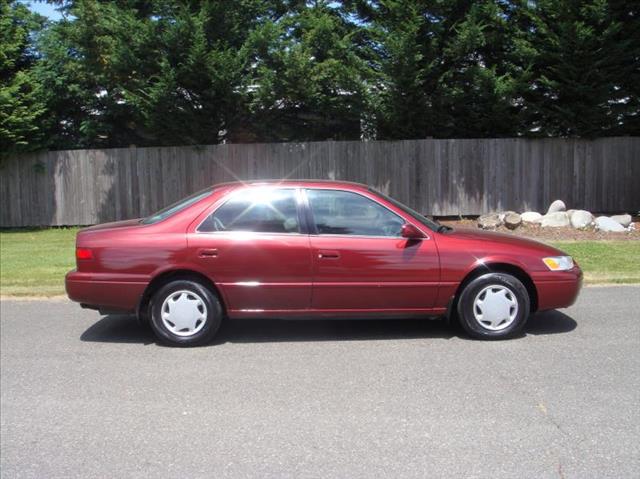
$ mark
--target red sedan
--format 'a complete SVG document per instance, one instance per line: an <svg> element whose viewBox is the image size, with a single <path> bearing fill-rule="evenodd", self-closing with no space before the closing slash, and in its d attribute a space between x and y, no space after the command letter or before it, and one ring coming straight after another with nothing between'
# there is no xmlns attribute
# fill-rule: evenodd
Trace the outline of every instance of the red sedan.
<svg viewBox="0 0 640 479"><path fill-rule="evenodd" d="M575 302L581 286L582 272L569 256L550 246L512 236L472 230L452 229L430 220L397 201L364 185L330 181L284 181L276 182L230 183L211 187L146 218L99 225L81 230L77 236L77 268L66 275L66 290L71 299L102 313L127 312L148 320L159 339L173 345L200 345L212 340L224 318L268 317L287 318L373 318L442 317L456 318L471 337L486 339L506 338L519 334L531 312L571 306Z"/></svg>

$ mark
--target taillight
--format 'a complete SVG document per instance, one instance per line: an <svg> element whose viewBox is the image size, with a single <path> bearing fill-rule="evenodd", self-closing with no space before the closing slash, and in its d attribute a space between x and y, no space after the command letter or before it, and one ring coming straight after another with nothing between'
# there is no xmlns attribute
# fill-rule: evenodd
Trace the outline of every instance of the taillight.
<svg viewBox="0 0 640 479"><path fill-rule="evenodd" d="M76 259L79 260L92 260L93 258L93 253L91 249L87 248L83 248L77 247L76 250Z"/></svg>

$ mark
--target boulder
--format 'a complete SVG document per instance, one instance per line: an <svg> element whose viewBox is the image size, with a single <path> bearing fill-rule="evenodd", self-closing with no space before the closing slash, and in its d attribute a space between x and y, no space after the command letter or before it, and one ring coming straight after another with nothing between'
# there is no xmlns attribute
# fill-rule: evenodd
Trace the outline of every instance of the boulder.
<svg viewBox="0 0 640 479"><path fill-rule="evenodd" d="M526 223L539 223L542 217L540 213L532 211L528 211L521 214L521 220Z"/></svg>
<svg viewBox="0 0 640 479"><path fill-rule="evenodd" d="M577 229L581 229L585 228L593 223L594 219L593 215L589 212L584 210L574 210L572 215L570 217L570 222L572 227Z"/></svg>
<svg viewBox="0 0 640 479"><path fill-rule="evenodd" d="M567 213L563 211L549 213L542 217L541 222L541 227L566 227L570 225L569 217L568 217Z"/></svg>
<svg viewBox="0 0 640 479"><path fill-rule="evenodd" d="M483 215L478 218L478 227L484 229L493 229L497 228L503 224L499 217L498 213L490 213L492 214Z"/></svg>
<svg viewBox="0 0 640 479"><path fill-rule="evenodd" d="M565 203L561 200L556 200L551 203L547 212L547 215L551 213L561 212L565 212L566 211L566 207Z"/></svg>
<svg viewBox="0 0 640 479"><path fill-rule="evenodd" d="M605 216L601 216L595 219L596 229L607 232L622 232L626 231L624 227L619 223L611 218Z"/></svg>
<svg viewBox="0 0 640 479"><path fill-rule="evenodd" d="M623 214L621 215L617 215L611 216L611 219L619 223L624 227L627 228L631 224L632 220L632 219L631 215L627 214Z"/></svg>
<svg viewBox="0 0 640 479"><path fill-rule="evenodd" d="M521 215L515 212L507 212L504 217L503 221L506 227L513 230L517 228L522 222L522 220Z"/></svg>
<svg viewBox="0 0 640 479"><path fill-rule="evenodd" d="M511 213L516 214L515 212L510 210L506 210L499 213L498 212L498 217L503 224L506 216L507 215Z"/></svg>

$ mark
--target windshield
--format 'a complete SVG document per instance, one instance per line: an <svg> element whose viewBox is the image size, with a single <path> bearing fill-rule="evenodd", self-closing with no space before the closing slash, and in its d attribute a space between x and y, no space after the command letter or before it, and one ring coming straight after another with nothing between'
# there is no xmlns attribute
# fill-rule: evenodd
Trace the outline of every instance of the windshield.
<svg viewBox="0 0 640 479"><path fill-rule="evenodd" d="M423 215L385 194L378 191L372 188L369 188L370 191L380 196L401 210L409 215L414 219L434 231L438 231L440 229L440 225L436 222L427 218Z"/></svg>
<svg viewBox="0 0 640 479"><path fill-rule="evenodd" d="M213 190L212 188L207 188L177 202L141 220L141 224L153 224L161 221L169 217L191 205L211 194Z"/></svg>

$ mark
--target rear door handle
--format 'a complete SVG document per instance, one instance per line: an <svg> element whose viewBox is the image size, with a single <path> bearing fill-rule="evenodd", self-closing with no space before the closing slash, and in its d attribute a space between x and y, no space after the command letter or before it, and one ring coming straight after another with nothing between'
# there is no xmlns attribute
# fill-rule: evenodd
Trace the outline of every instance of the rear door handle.
<svg viewBox="0 0 640 479"><path fill-rule="evenodd" d="M328 250L319 250L318 254L318 258L321 259L337 259L341 256L340 255L338 251Z"/></svg>
<svg viewBox="0 0 640 479"><path fill-rule="evenodd" d="M214 248L215 249L200 249L198 252L198 256L202 258L214 258L218 256L218 250Z"/></svg>

